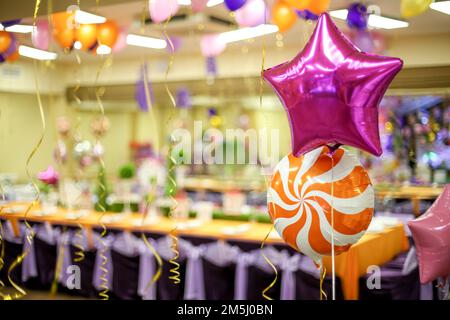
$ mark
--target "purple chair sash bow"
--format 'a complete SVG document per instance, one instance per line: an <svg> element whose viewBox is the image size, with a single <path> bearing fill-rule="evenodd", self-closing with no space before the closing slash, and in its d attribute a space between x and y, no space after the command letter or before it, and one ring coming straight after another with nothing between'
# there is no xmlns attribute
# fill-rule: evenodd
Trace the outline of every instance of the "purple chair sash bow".
<svg viewBox="0 0 450 320"><path fill-rule="evenodd" d="M281 281L281 285L280 300L295 300L296 296L296 281L295 272L299 269L302 258L301 254L296 254L284 260L281 265L282 273Z"/></svg>

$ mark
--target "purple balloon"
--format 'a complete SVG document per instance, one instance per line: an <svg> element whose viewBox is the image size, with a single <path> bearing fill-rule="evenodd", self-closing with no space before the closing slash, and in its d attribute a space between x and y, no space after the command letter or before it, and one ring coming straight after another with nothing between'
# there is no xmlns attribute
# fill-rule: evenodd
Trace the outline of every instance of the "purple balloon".
<svg viewBox="0 0 450 320"><path fill-rule="evenodd" d="M206 58L206 72L208 76L216 76L217 74L217 67L216 58L211 56Z"/></svg>
<svg viewBox="0 0 450 320"><path fill-rule="evenodd" d="M242 7L246 2L246 0L225 0L224 2L227 8L231 11L235 11Z"/></svg>
<svg viewBox="0 0 450 320"><path fill-rule="evenodd" d="M308 10L295 10L298 16L303 19L306 20L316 20L320 17L319 16L313 13Z"/></svg>
<svg viewBox="0 0 450 320"><path fill-rule="evenodd" d="M208 111L208 117L216 116L218 113L217 114L217 109L215 108L209 108Z"/></svg>
<svg viewBox="0 0 450 320"><path fill-rule="evenodd" d="M340 144L353 146L378 156L382 154L378 125L378 105L392 80L402 67L403 63L400 59L387 57L360 52L337 28L328 13L323 13L319 18L315 30L306 46L294 59L264 71L263 75L279 96L287 112L290 123L292 139L292 151L295 156L299 156L324 145L333 145Z"/></svg>
<svg viewBox="0 0 450 320"><path fill-rule="evenodd" d="M185 87L178 89L178 90L176 94L176 103L177 107L182 108L190 108L192 105L191 96L189 90L186 88Z"/></svg>
<svg viewBox="0 0 450 320"><path fill-rule="evenodd" d="M6 28L17 24L21 22L21 19L14 19L16 20L12 20L2 21L1 23L4 28Z"/></svg>
<svg viewBox="0 0 450 320"><path fill-rule="evenodd" d="M357 48L364 52L373 53L374 49L374 45L373 40L371 33L367 30L358 30L353 38L354 43Z"/></svg>
<svg viewBox="0 0 450 320"><path fill-rule="evenodd" d="M167 47L166 47L168 52L171 53L177 52L181 47L183 42L181 38L179 37L172 36L170 37L170 41L172 44L171 46L169 42L167 37L166 39L167 43Z"/></svg>
<svg viewBox="0 0 450 320"><path fill-rule="evenodd" d="M348 14L346 19L347 23L350 28L362 29L366 29L367 28L368 18L369 16L367 12L367 7L364 5L360 3L352 3L348 9Z"/></svg>
<svg viewBox="0 0 450 320"><path fill-rule="evenodd" d="M5 61L6 59L5 58L2 53L1 55L0 53L0 63L6 62Z"/></svg>
<svg viewBox="0 0 450 320"><path fill-rule="evenodd" d="M149 106L147 102L147 96L145 82L144 73L147 73L147 66L145 63L141 68L141 72L140 79L136 84L135 98L138 103L139 106L142 111L147 112L151 106L152 105ZM154 103L154 97L152 85L150 81L148 81L147 84L148 92L151 105L152 104Z"/></svg>

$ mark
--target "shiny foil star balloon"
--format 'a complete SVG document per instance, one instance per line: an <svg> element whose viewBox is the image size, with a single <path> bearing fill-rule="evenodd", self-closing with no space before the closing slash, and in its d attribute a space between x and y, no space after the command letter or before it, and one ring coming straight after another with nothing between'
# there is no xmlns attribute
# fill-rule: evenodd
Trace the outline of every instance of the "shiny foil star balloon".
<svg viewBox="0 0 450 320"><path fill-rule="evenodd" d="M450 275L450 184L446 184L443 192L423 216L409 222L408 225L412 233L417 250L417 254L419 263L420 281L424 284L434 280L439 277L446 278Z"/></svg>
<svg viewBox="0 0 450 320"><path fill-rule="evenodd" d="M314 32L306 46L293 60L263 71L264 79L269 82L280 98L288 114L291 128L293 155L298 156L324 145L337 145L341 144L353 146L378 156L382 153L379 136L378 125L378 105L392 80L400 70L403 64L400 59L365 53L356 48L336 27L327 13L323 13L320 17Z"/></svg>

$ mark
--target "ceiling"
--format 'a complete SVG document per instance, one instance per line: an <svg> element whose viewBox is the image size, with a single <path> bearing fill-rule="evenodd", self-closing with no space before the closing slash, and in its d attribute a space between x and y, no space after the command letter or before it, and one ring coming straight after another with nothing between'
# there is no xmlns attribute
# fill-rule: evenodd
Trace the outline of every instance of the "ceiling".
<svg viewBox="0 0 450 320"><path fill-rule="evenodd" d="M223 4L210 8L199 14L192 14L189 7L181 7L175 18L167 25L167 34L174 36L181 37L183 41L182 52L199 52L199 40L201 35L205 33L213 33L231 30L237 27L233 18ZM146 34L163 38L163 29L161 25L155 25L148 21L148 13L145 7L146 1L104 0L99 1L100 5L96 7L96 0L81 0L83 10L99 14L116 21L122 26L128 28L129 32L140 33L142 29L141 24L143 13L147 19L145 30ZM379 30L387 37L393 37L417 35L424 35L440 33L448 33L450 38L450 16L433 10L429 10L423 14L409 20L410 24L408 28L392 30ZM35 0L27 0L13 5L8 1L3 1L0 5L0 20L16 18L20 15L27 21L31 23ZM298 41L305 41L314 28L314 23L299 20L293 28L283 36L284 45L298 45ZM396 18L400 18L400 0L374 0L366 3L378 6L382 15ZM126 58L141 53L144 49L130 46L118 54L119 58ZM346 8L354 0L332 0L330 10ZM75 1L59 0L54 2L52 11L59 11L77 2ZM47 1L43 1L39 12L48 13ZM343 21L335 20L338 26L344 31L348 28ZM30 35L23 35L21 41L23 43L30 43ZM230 45L231 50L242 47L242 42ZM73 57L65 56L61 61L75 61ZM258 45L257 41L245 43L249 46ZM275 34L268 37L275 43ZM275 0L266 0L270 4ZM217 22L218 18L222 22Z"/></svg>

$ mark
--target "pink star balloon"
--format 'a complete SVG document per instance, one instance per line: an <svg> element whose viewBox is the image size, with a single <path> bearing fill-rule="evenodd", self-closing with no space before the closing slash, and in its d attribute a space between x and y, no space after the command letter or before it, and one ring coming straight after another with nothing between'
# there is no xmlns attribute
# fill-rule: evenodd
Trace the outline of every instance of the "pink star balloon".
<svg viewBox="0 0 450 320"><path fill-rule="evenodd" d="M420 280L422 284L432 281L439 277L446 277L450 276L450 184L446 184L443 192L423 216L408 222L417 250L417 254L419 262Z"/></svg>
<svg viewBox="0 0 450 320"><path fill-rule="evenodd" d="M300 156L325 144L338 146L342 144L353 146L378 156L382 153L379 136L378 125L378 105L392 80L402 67L403 63L400 59L365 53L356 48L333 23L331 18L327 13L323 13L320 17L314 32L305 47L294 59L264 71L263 76L270 84L279 96L288 114L291 130L293 155Z"/></svg>

